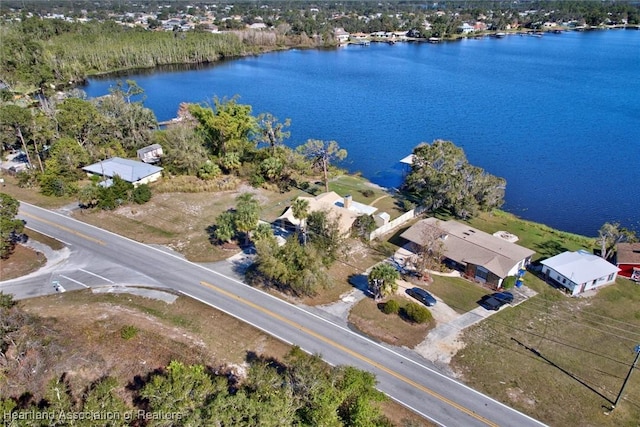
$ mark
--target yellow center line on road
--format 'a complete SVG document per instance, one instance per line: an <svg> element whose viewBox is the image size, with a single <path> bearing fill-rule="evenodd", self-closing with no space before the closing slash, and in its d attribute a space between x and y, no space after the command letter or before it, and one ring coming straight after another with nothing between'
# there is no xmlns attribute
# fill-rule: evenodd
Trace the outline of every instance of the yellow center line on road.
<svg viewBox="0 0 640 427"><path fill-rule="evenodd" d="M418 383L365 356L350 349L287 318L254 303L241 297L226 291L212 284L202 281L201 285L208 287L226 296L237 300L244 304L262 312L318 339L333 347L338 349L385 372L402 381L434 397L443 402L492 427L499 427L499 425L487 419L473 411Z"/></svg>
<svg viewBox="0 0 640 427"><path fill-rule="evenodd" d="M107 244L104 241L91 237L87 235L63 226L44 219L27 213L21 212L20 214L24 216L47 224L69 233L73 234L77 236L93 242L103 246Z"/></svg>

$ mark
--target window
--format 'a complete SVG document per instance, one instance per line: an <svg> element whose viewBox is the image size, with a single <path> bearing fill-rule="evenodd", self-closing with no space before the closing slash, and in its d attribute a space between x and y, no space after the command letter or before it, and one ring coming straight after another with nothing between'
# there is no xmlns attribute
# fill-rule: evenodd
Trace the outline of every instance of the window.
<svg viewBox="0 0 640 427"><path fill-rule="evenodd" d="M488 270L480 266L478 266L476 270L476 278L486 281L488 274Z"/></svg>
<svg viewBox="0 0 640 427"><path fill-rule="evenodd" d="M565 284L566 284L566 278L562 278L562 283Z"/></svg>
<svg viewBox="0 0 640 427"><path fill-rule="evenodd" d="M607 280L609 281L613 281L615 273L613 273L609 275Z"/></svg>

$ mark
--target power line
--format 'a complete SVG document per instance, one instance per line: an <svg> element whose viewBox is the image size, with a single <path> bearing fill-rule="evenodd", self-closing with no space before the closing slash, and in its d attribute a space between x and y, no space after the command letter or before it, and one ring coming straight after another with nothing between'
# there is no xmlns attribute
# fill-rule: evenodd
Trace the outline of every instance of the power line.
<svg viewBox="0 0 640 427"><path fill-rule="evenodd" d="M561 317L557 320L567 323L572 323L582 327L592 329L614 337L618 338L635 343L640 339L640 333L626 330L625 329L617 328L613 326L605 325L604 326L629 334L633 335L637 335L639 338L631 338L613 333L591 325L586 324L577 320L572 319L568 319L565 317ZM540 309L528 306L526 303L523 303L518 306L528 310L533 311L544 314L550 314L550 311L544 311ZM560 316L567 314L568 313L559 313Z"/></svg>

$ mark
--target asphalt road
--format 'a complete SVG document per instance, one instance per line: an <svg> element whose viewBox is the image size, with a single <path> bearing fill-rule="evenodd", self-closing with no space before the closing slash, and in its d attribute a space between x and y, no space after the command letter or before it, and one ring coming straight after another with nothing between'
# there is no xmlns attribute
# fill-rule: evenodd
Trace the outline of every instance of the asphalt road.
<svg viewBox="0 0 640 427"><path fill-rule="evenodd" d="M372 341L324 317L264 293L220 272L189 262L174 254L114 234L63 215L21 202L20 218L26 220L28 227L64 242L71 251L69 258L48 271L23 278L1 283L0 290L18 293L23 298L52 292L52 281L57 279L66 291L88 287L115 284L134 284L171 288L236 317L288 343L297 345L306 351L319 354L331 365L350 365L375 373L379 389L395 400L436 423L445 426L538 426L545 425L490 398L439 372L427 361L411 350L389 346Z"/></svg>

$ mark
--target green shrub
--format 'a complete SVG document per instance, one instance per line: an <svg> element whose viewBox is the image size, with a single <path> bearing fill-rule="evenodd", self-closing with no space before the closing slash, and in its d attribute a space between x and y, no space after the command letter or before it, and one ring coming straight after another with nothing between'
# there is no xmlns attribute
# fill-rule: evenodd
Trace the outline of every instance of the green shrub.
<svg viewBox="0 0 640 427"><path fill-rule="evenodd" d="M404 309L404 313L409 320L413 322L421 324L431 321L433 317L430 311L425 307L417 303L413 302L409 302Z"/></svg>
<svg viewBox="0 0 640 427"><path fill-rule="evenodd" d="M365 197L373 197L375 193L374 192L373 190L369 189L364 189L359 192Z"/></svg>
<svg viewBox="0 0 640 427"><path fill-rule="evenodd" d="M307 181L303 181L298 183L298 188L304 191L308 190L310 188L311 184Z"/></svg>
<svg viewBox="0 0 640 427"><path fill-rule="evenodd" d="M385 303L384 304L382 308L383 313L388 314L397 314L399 311L400 307L399 303L395 300L391 299Z"/></svg>
<svg viewBox="0 0 640 427"><path fill-rule="evenodd" d="M516 278L515 276L509 276L505 278L502 283L502 288L507 289L511 289L515 286Z"/></svg>
<svg viewBox="0 0 640 427"><path fill-rule="evenodd" d="M129 340L136 336L138 332L138 330L135 326L131 325L126 325L121 328L120 333L121 338L125 340Z"/></svg>
<svg viewBox="0 0 640 427"><path fill-rule="evenodd" d="M250 185L255 188L259 188L263 186L266 182L265 178L261 175L257 173L253 175L252 175L249 180Z"/></svg>
<svg viewBox="0 0 640 427"><path fill-rule="evenodd" d="M216 178L221 175L222 171L218 165L210 161L208 161L202 165L198 171L197 176L201 179L206 180L210 180Z"/></svg>
<svg viewBox="0 0 640 427"><path fill-rule="evenodd" d="M142 184L135 188L132 192L132 197L133 201L137 204L143 204L147 202L151 199L151 191L150 187L146 184Z"/></svg>
<svg viewBox="0 0 640 427"><path fill-rule="evenodd" d="M416 208L416 204L409 200L405 199L404 198L401 202L403 210L404 210L407 212L415 208Z"/></svg>

